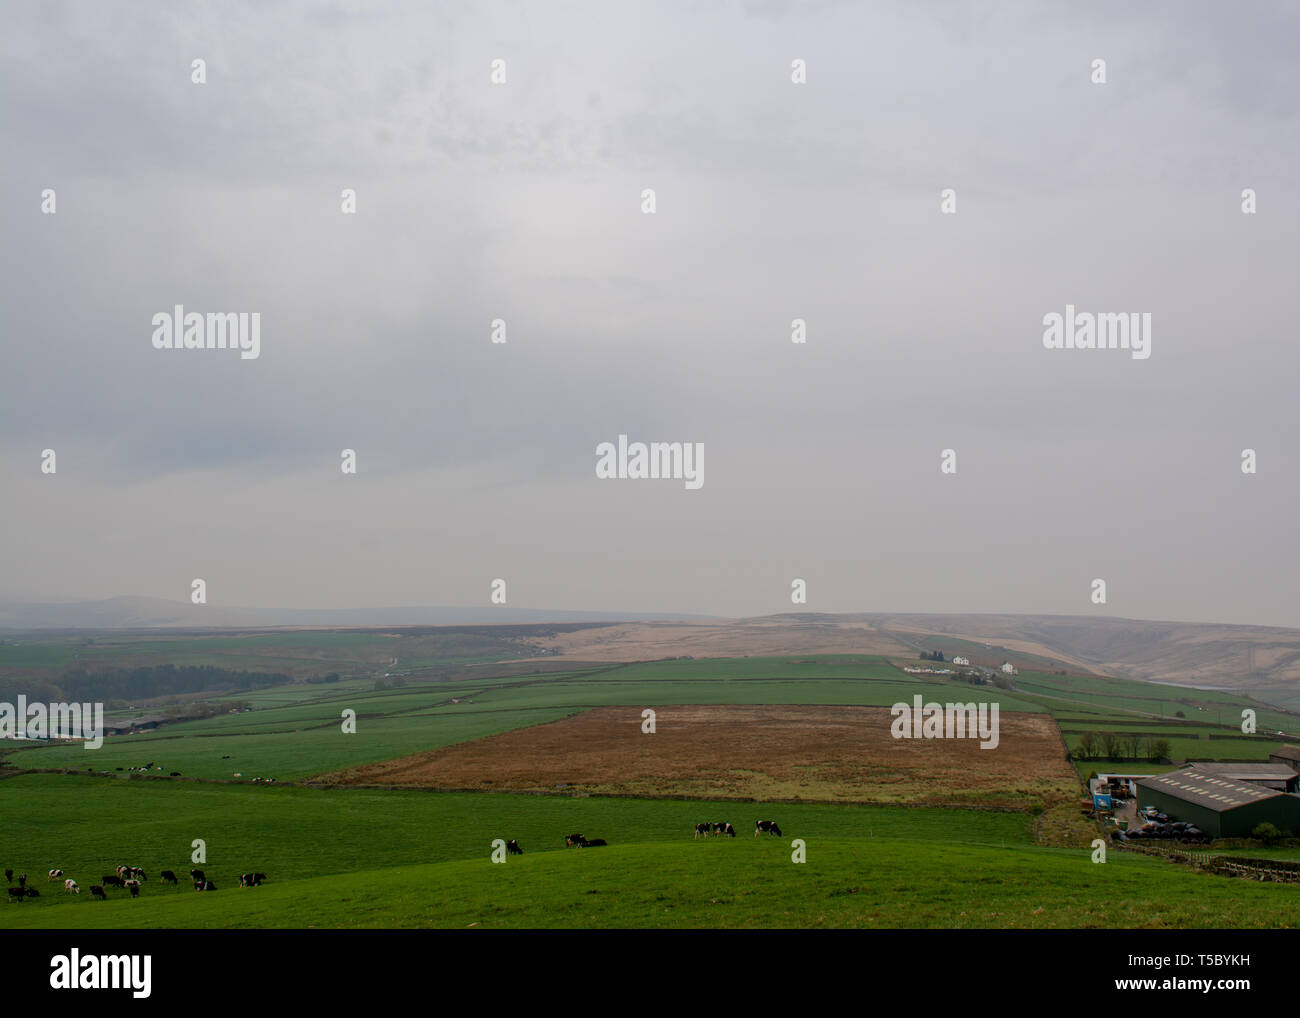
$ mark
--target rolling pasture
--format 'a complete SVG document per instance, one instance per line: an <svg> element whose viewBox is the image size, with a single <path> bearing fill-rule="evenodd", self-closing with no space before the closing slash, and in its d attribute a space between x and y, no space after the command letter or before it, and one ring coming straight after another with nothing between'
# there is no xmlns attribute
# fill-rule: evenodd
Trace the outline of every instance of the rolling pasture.
<svg viewBox="0 0 1300 1018"><path fill-rule="evenodd" d="M1072 744L1084 730L1142 731L1201 758L1264 759L1276 736L1242 739L1235 720L1248 705L1259 712L1260 729L1297 735L1297 718L1240 696L1099 678L1024 673L1013 691L906 672L887 660L861 654L645 662L524 673L521 667L419 672L396 688L377 688L374 677L266 688L231 696L254 709L161 726L153 732L107 739L98 751L63 745L3 749L8 767L0 781L0 865L27 872L43 897L0 908L0 925L18 927L215 926L615 926L619 927L906 926L1286 926L1300 914L1300 888L1207 877L1151 859L1113 852L1101 878L1086 846L1050 848L1034 839L1040 810L1077 797L1054 721ZM731 705L753 712L751 735L760 746L772 707L879 708L917 696L936 702L995 701L1051 730L1050 750L1066 773L1062 784L1012 798L1018 810L979 808L1009 801L1001 787L945 807L745 801L743 796L795 798L798 788L737 787L726 799L723 785L658 789L647 775L635 797L603 797L618 781L574 795L309 787L304 779L496 738L528 741L553 722L586 723L612 708L625 708L633 726L642 709ZM110 889L108 902L91 900L87 889L120 862L144 867L150 878L136 901ZM207 842L205 869L221 890L204 894L159 883L161 868L187 874L194 839ZM694 824L717 819L735 823L738 839L693 839ZM490 862L492 840L515 838L526 852L500 865ZM565 850L562 837L573 830L608 840L608 848ZM54 866L80 881L83 894L69 897L44 876ZM753 838L753 823L778 818L784 836ZM267 872L266 887L238 889L239 872ZM1168 766L1097 762L1079 769L1163 769ZM793 838L806 841L807 863L791 863ZM125 771L148 760L163 768L144 778ZM356 711L356 734L341 731L343 710ZM808 775L828 762L811 759L790 765ZM708 741L710 712L697 712L701 738ZM854 777L886 786L896 774Z"/></svg>

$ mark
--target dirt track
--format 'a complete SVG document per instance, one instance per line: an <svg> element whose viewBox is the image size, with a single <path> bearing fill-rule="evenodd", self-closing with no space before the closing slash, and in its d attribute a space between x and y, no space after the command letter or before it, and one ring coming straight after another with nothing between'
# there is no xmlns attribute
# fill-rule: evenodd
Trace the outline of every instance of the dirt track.
<svg viewBox="0 0 1300 1018"><path fill-rule="evenodd" d="M982 751L977 740L893 739L889 708L826 706L710 706L659 706L656 734L642 734L640 708L606 706L566 719L327 776L328 783L480 790L509 790L691 797L1023 806L1078 795L1077 777L1067 761L1054 723L1044 715L1003 713L999 747Z"/></svg>

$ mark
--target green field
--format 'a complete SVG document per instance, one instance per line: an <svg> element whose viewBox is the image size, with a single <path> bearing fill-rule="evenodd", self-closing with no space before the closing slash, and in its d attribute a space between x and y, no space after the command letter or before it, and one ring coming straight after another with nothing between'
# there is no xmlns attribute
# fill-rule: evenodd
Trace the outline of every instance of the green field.
<svg viewBox="0 0 1300 1018"><path fill-rule="evenodd" d="M621 927L1184 927L1293 926L1300 911L1300 887L1213 878L1141 856L1112 852L1103 867L1091 863L1088 849L1048 849L1033 844L1026 814L964 810L781 805L782 839L752 837L748 813L770 814L774 808L749 804L652 801L150 784L50 775L27 775L0 781L0 811L13 820L0 835L4 865L26 868L43 897L0 910L0 923L11 928L145 927ZM109 902L92 901L86 888L119 860L143 866L150 877L137 901L111 889ZM207 841L206 872L221 890L207 894L159 884L158 869L187 872L194 838ZM704 817L734 818L742 837L695 841L690 825ZM608 849L564 850L561 837L572 829L607 838ZM517 838L526 853L499 866L489 861L493 838ZM84 893L70 897L42 877L52 865L79 879ZM270 882L257 890L236 887L239 871L266 871ZM790 838L805 841L807 862L792 863ZM22 816L35 801L42 804L41 816Z"/></svg>
<svg viewBox="0 0 1300 1018"><path fill-rule="evenodd" d="M1103 869L1090 862L1087 827L1077 849L1037 844L1033 811L775 804L301 787L289 782L546 722L602 705L822 704L887 706L897 701L997 701L1003 710L1052 714L1073 746L1084 731L1136 732L1170 741L1176 756L1261 761L1280 739L1261 734L1275 725L1295 735L1296 719L1241 697L1101 678L1025 673L1013 691L906 672L882 658L842 655L668 661L498 675L480 669L407 675L401 687L377 689L374 677L282 686L229 695L253 709L163 725L151 733L109 738L97 752L73 744L5 749L8 767L61 773L20 773L0 780L0 862L30 875L43 897L0 909L4 926L366 926L847 927L1287 926L1300 914L1300 888L1215 878L1147 857L1113 851ZM151 877L138 901L112 891L109 903L91 900L87 888L120 862L143 866ZM207 842L206 871L222 890L207 895L159 883L158 870L188 873L193 840ZM340 658L353 644L315 633L310 644L289 642L288 658L319 651ZM740 838L695 841L694 823L720 819L735 822ZM1080 760L1080 778L1095 770L1163 771L1168 765ZM527 853L498 866L488 858L493 839L517 839ZM216 637L185 642L186 654L213 654L227 668L232 656ZM563 835L575 830L610 841L608 849L564 850ZM83 895L70 897L43 877L54 866L79 880ZM1246 706L1259 711L1261 736L1241 739L1236 719ZM783 838L752 838L754 819L778 817ZM266 871L271 882L259 889L238 889L237 874ZM272 643L258 637L256 668L268 668ZM1293 858L1294 849L1238 850L1236 854ZM793 838L806 841L807 863L790 862ZM357 734L341 732L343 710L357 712ZM148 761L163 769L144 778L124 771ZM373 636L355 652L374 655Z"/></svg>

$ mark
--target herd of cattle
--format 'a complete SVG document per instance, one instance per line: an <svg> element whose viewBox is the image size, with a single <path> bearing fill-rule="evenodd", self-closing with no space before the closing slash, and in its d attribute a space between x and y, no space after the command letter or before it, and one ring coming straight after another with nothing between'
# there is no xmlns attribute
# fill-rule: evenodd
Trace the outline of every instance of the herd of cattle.
<svg viewBox="0 0 1300 1018"><path fill-rule="evenodd" d="M695 825L694 837L723 836L735 837L736 833L732 824L728 822L706 822ZM757 820L755 826L755 836L764 833L779 837L783 834L778 824L771 820Z"/></svg>
<svg viewBox="0 0 1300 1018"><path fill-rule="evenodd" d="M115 874L101 876L101 884L90 886L91 896L97 899L107 900L107 888L114 887L128 891L133 899L139 896L142 882L148 880L145 871L140 867L118 864ZM736 831L730 822L706 822L694 825L694 837L723 836L736 837ZM18 885L9 887L8 894L10 903L40 896L35 888L27 888L27 873L22 873L17 876ZM589 839L580 832L565 836L565 847L607 847L607 841L599 838ZM196 891L216 891L217 887L201 869L190 869L189 874ZM75 879L65 877L63 869L49 869L48 880L53 881L63 878L65 893L80 894L80 887ZM757 820L755 826L755 836L764 833L779 837L783 834L778 824L771 820ZM246 873L239 876L240 887L258 887L267 879L265 873ZM164 870L158 875L164 883L178 884L178 878L172 870ZM505 844L509 854L523 855L523 851L516 840L512 839ZM6 868L5 875L7 883L13 884L15 871Z"/></svg>
<svg viewBox="0 0 1300 1018"><path fill-rule="evenodd" d="M736 831L730 822L705 822L694 825L694 838L707 837L711 835L736 837ZM607 846L607 841L603 839L589 839L581 833L575 833L566 836L564 840L566 849L570 847L598 847ZM777 837L783 836L777 821L767 820L757 820L755 826L755 837L762 832ZM505 844L508 854L523 855L523 850L513 838Z"/></svg>
<svg viewBox="0 0 1300 1018"><path fill-rule="evenodd" d="M139 897L142 882L148 879L142 867L117 865L115 874L102 875L100 884L91 885L89 889L93 899L108 900L107 889L113 886L128 891L132 898ZM27 873L17 875L17 886L8 887L9 902L20 902L26 898L40 897L36 889L27 887ZM63 880L65 893L80 894L80 886L76 880L65 876L63 869L49 869L47 877L49 881ZM203 870L192 868L189 872L195 891L217 891L217 885L208 879ZM239 876L240 887L258 887L267 879L265 873L246 873ZM163 883L178 884L178 876L172 870L163 870L159 875ZM5 869L6 882L12 884L14 880L14 870Z"/></svg>

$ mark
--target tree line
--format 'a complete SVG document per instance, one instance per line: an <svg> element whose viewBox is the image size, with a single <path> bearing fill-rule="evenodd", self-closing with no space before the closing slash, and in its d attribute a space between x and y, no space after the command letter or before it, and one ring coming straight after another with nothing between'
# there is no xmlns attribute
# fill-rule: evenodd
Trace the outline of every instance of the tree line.
<svg viewBox="0 0 1300 1018"><path fill-rule="evenodd" d="M1094 759L1144 761L1157 762L1170 760L1171 755L1171 745L1167 739L1148 736L1141 733L1105 731L1088 731L1081 734L1073 756L1079 759Z"/></svg>

